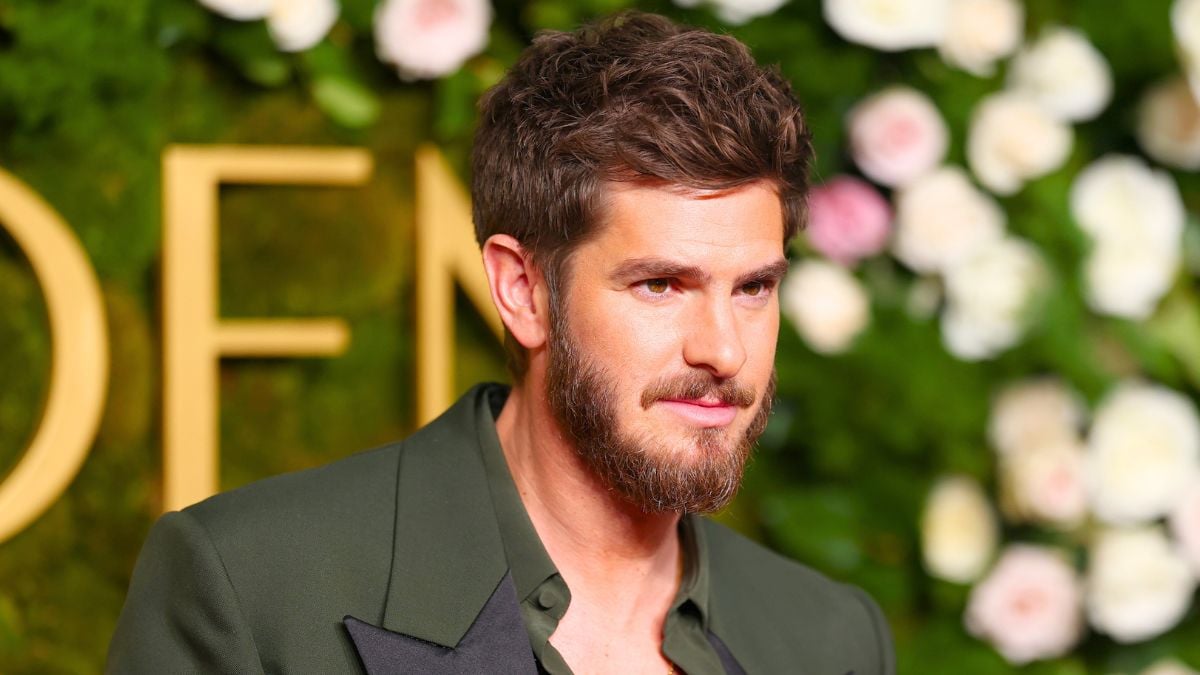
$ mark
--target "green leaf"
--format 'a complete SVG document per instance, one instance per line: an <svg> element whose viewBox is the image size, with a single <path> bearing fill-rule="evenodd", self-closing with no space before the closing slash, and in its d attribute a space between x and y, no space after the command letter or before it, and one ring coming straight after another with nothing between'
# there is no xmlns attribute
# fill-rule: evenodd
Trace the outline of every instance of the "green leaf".
<svg viewBox="0 0 1200 675"><path fill-rule="evenodd" d="M374 93L360 84L347 78L336 76L323 76L314 80L311 86L311 92L314 100L321 109L338 124L351 128L360 128L368 126L378 118L380 111L380 101Z"/></svg>

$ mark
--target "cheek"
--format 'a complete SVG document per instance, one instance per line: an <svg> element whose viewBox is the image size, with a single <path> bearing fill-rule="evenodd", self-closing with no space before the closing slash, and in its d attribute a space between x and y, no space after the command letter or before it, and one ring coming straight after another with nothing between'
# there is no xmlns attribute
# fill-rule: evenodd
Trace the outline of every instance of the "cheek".
<svg viewBox="0 0 1200 675"><path fill-rule="evenodd" d="M609 292L583 299L582 310L573 316L571 322L576 337L586 342L589 351L596 358L625 374L634 375L642 374L642 369L669 362L671 352L680 352L682 310L678 307L656 306L645 304L619 292Z"/></svg>

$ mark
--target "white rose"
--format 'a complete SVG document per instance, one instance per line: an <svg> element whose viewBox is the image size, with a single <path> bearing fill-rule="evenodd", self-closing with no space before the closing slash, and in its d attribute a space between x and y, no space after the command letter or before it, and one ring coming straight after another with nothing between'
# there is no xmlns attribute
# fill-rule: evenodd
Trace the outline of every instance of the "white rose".
<svg viewBox="0 0 1200 675"><path fill-rule="evenodd" d="M976 360L991 357L1017 343L1029 323L1032 301L1044 286L1047 274L1039 252L1026 241L1009 237L978 249L965 258L946 268L945 279L948 306L942 321L943 342L954 355L964 360Z"/></svg>
<svg viewBox="0 0 1200 675"><path fill-rule="evenodd" d="M1200 673L1188 667L1180 661L1170 658L1165 658L1157 661L1140 671L1139 675L1200 675Z"/></svg>
<svg viewBox="0 0 1200 675"><path fill-rule="evenodd" d="M934 103L923 93L909 87L895 86L872 95L857 103L846 116L850 147L854 160L866 176L878 183L889 186L902 186L929 172L940 164L947 150L949 136L946 125Z"/></svg>
<svg viewBox="0 0 1200 675"><path fill-rule="evenodd" d="M267 16L276 0L199 0L200 3L209 9L231 19L245 21L261 19Z"/></svg>
<svg viewBox="0 0 1200 675"><path fill-rule="evenodd" d="M1008 195L1017 192L1025 181L1048 174L1061 166L1069 156L1073 140L1073 133L1070 126L1054 118L1029 97L1011 91L987 96L978 105L973 113L968 132L967 145L967 160L972 170L982 184L997 194Z"/></svg>
<svg viewBox="0 0 1200 675"><path fill-rule="evenodd" d="M1196 98L1200 101L1200 0L1176 0L1171 9L1171 25L1179 51L1180 59Z"/></svg>
<svg viewBox="0 0 1200 675"><path fill-rule="evenodd" d="M1145 319L1153 313L1163 295L1169 290L1180 264L1180 251L1176 249L1155 247L1144 241L1133 240L1124 245L1118 243L1102 242L1095 246L1085 262L1084 274L1087 303L1097 312L1134 319Z"/></svg>
<svg viewBox="0 0 1200 675"><path fill-rule="evenodd" d="M989 76L994 73L996 61L1013 53L1023 38L1024 16L1023 5L1016 0L950 0L946 33L939 47L939 53L946 62L979 76Z"/></svg>
<svg viewBox="0 0 1200 675"><path fill-rule="evenodd" d="M940 272L1001 239L1005 226L1005 216L998 204L971 184L965 173L957 167L944 167L919 179L899 192L896 198L896 226L893 243L893 253L902 262L917 272Z"/></svg>
<svg viewBox="0 0 1200 675"><path fill-rule="evenodd" d="M1172 533L1178 543L1181 553L1188 561L1196 575L1200 578L1200 480L1195 480L1184 492L1173 507L1169 515L1169 525Z"/></svg>
<svg viewBox="0 0 1200 675"><path fill-rule="evenodd" d="M933 487L925 505L921 525L922 551L925 565L931 575L957 583L968 583L976 579L983 573L997 545L998 525L990 505L980 486L973 479L964 476L944 477Z"/></svg>
<svg viewBox="0 0 1200 675"><path fill-rule="evenodd" d="M846 40L884 51L897 51L917 47L936 46L945 34L949 0L823 0L824 16L829 25Z"/></svg>
<svg viewBox="0 0 1200 675"><path fill-rule="evenodd" d="M1188 608L1196 582L1186 563L1171 546L1160 527L1141 528L1108 530L1101 533L1091 547L1086 585L1086 607L1089 620L1094 627L1122 643L1138 642L1157 636L1177 624Z"/></svg>
<svg viewBox="0 0 1200 675"><path fill-rule="evenodd" d="M376 8L374 24L377 54L382 61L394 64L403 79L437 78L454 72L469 58L483 50L487 43L492 11L488 0L385 0Z"/></svg>
<svg viewBox="0 0 1200 675"><path fill-rule="evenodd" d="M993 403L989 421L988 434L993 447L1001 454L1013 453L1019 450L1076 440L1084 420L1085 410L1081 397L1058 378L1041 377L1012 384L1002 390Z"/></svg>
<svg viewBox="0 0 1200 675"><path fill-rule="evenodd" d="M1063 655L1077 643L1082 633L1082 595L1077 575L1061 554L1046 548L1028 545L1012 545L1007 547L989 575L972 590L965 615L966 626L972 634L990 642L1009 663L1016 665Z"/></svg>
<svg viewBox="0 0 1200 675"><path fill-rule="evenodd" d="M797 264L789 274L781 290L782 309L801 336L815 352L826 354L838 353L848 348L854 339L870 321L870 302L866 291L861 284L851 273L841 266L821 260L810 259Z"/></svg>
<svg viewBox="0 0 1200 675"><path fill-rule="evenodd" d="M1131 524L1155 519L1166 514L1182 496L1189 485L1200 473L1200 419L1192 402L1181 394L1162 386L1137 383L1124 383L1104 399L1097 411L1089 434L1087 468L1090 498L1096 515L1103 521L1116 524Z"/></svg>
<svg viewBox="0 0 1200 675"><path fill-rule="evenodd" d="M1136 319L1145 318L1152 313L1162 295L1168 290L1180 263L1185 212L1177 187L1169 175L1149 168L1141 159L1129 156L1109 155L1095 161L1076 177L1070 193L1071 211L1080 228L1091 237L1095 245L1084 268L1089 303L1097 312Z"/></svg>
<svg viewBox="0 0 1200 675"><path fill-rule="evenodd" d="M1189 170L1200 169L1200 109L1188 83L1183 77L1175 77L1151 87L1143 96L1138 113L1137 136L1142 149L1155 160L1172 167Z"/></svg>
<svg viewBox="0 0 1200 675"><path fill-rule="evenodd" d="M1085 453L1081 442L1073 439L1063 439L1058 441L1023 447L1001 458L1000 468L1006 505L1017 520L1036 522L1067 529L1080 525L1087 513L1088 496L1085 478Z"/></svg>
<svg viewBox="0 0 1200 675"><path fill-rule="evenodd" d="M1094 118L1106 107L1112 96L1113 82L1109 65L1101 53L1078 30L1060 27L1046 30L1036 42L1023 48L1012 60L1009 72L1009 84L1012 89L1028 95L1059 119L1071 121L1082 121Z"/></svg>
<svg viewBox="0 0 1200 675"><path fill-rule="evenodd" d="M1185 212L1177 187L1166 172L1151 169L1141 158L1124 155L1107 155L1094 161L1077 176L1071 189L1070 200L1072 215L1083 230L1097 240L1115 240L1123 244L1129 233L1157 245L1178 246L1184 223Z"/></svg>
<svg viewBox="0 0 1200 675"><path fill-rule="evenodd" d="M710 0L719 18L724 22L736 25L741 25L757 17L772 14L789 0Z"/></svg>
<svg viewBox="0 0 1200 675"><path fill-rule="evenodd" d="M339 13L339 7L336 0L275 0L266 21L268 30L273 40L282 51L293 52L302 51L310 48L322 40L335 23Z"/></svg>

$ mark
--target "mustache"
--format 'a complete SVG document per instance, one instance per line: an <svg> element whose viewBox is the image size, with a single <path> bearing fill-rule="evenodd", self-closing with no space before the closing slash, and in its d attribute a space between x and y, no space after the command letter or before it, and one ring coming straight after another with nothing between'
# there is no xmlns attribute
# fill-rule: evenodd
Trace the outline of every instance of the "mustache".
<svg viewBox="0 0 1200 675"><path fill-rule="evenodd" d="M642 392L641 403L644 410L657 401L667 399L691 399L714 398L726 405L732 405L744 408L753 404L758 399L755 391L734 379L717 380L705 373L693 372L681 376L661 379L651 384Z"/></svg>

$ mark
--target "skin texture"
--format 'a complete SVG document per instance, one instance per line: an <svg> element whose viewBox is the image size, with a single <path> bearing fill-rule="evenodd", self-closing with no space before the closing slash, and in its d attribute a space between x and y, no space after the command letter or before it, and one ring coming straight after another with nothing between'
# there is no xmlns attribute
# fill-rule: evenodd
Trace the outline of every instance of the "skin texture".
<svg viewBox="0 0 1200 675"><path fill-rule="evenodd" d="M756 182L730 190L704 191L626 183L607 185L607 214L597 233L578 247L568 262L569 281L560 300L568 334L584 358L602 372L612 395L611 410L617 430L626 437L648 440L646 448L671 464L703 461L703 453L736 448L755 419L772 376L779 317L776 289L784 269L783 218L779 199L770 183ZM547 402L546 384L551 328L548 293L542 275L517 242L507 235L492 236L482 251L494 302L514 338L530 351L530 366L523 382L515 386L496 425L514 479L537 533L573 592L571 604L550 641L579 673L662 673L669 668L660 651L663 621L677 590L682 563L676 529L679 511L648 511L616 491L586 463ZM756 397L754 404L713 408L713 396L691 401L656 399L652 392L663 383L697 376L719 383L733 382ZM699 435L715 438L713 444L697 444Z"/></svg>

